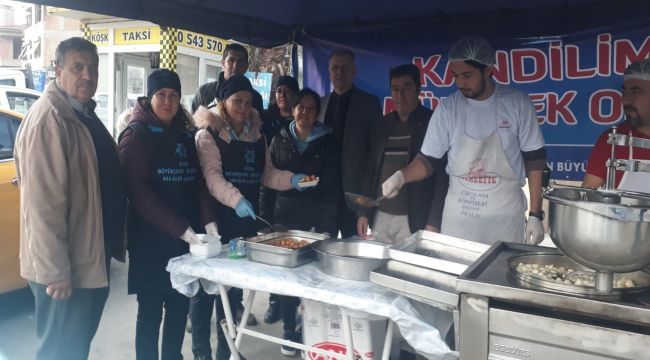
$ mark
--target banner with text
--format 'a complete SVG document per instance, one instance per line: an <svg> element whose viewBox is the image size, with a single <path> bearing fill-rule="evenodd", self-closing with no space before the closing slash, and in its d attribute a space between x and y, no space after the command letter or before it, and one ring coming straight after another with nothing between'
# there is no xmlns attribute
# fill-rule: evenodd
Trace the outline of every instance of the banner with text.
<svg viewBox="0 0 650 360"><path fill-rule="evenodd" d="M604 28L559 37L526 39L488 39L496 51L496 68L494 82L519 88L529 94L535 108L546 142L550 166L556 179L582 179L593 143L602 132L625 119L621 104L622 73L630 62L650 56L650 22L640 26L621 28ZM327 68L329 53L335 47L348 47L354 52L357 71L356 86L379 96L383 103L384 113L392 112L393 106L389 90L388 69L403 63L413 63L421 69L421 100L424 106L434 108L443 99L456 90L449 68L446 54L453 42L434 42L428 35L422 39L414 39L408 42L390 43L383 42L343 45L311 38L305 42L303 51L305 75L304 84L323 94L331 91Z"/></svg>

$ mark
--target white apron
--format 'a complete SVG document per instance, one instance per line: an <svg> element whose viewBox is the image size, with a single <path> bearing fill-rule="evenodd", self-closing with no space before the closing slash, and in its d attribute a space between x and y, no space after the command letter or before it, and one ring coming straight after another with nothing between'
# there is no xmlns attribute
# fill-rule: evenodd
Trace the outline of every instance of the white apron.
<svg viewBox="0 0 650 360"><path fill-rule="evenodd" d="M501 142L496 129L496 115L495 119L495 131L483 140L474 139L466 134L466 114L457 118L463 131L459 131L452 145L460 149L448 165L449 179L449 187L445 202L440 233L490 245L498 241L523 242L524 236L526 201L518 176L514 173L501 146Z"/></svg>

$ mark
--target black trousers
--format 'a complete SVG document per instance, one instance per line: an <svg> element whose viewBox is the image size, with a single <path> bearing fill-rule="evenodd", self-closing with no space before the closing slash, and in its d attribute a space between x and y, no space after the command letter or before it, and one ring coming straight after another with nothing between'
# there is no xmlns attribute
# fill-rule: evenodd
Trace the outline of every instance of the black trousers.
<svg viewBox="0 0 650 360"><path fill-rule="evenodd" d="M221 320L225 318L225 312L220 300L220 296L208 294L201 288L197 294L190 299L190 317L192 328L192 351L195 357L201 357L210 358L212 353L210 341L211 331L211 320L213 312L213 307L216 312L216 326L218 346L223 346L227 348L225 336L219 324ZM232 315L234 319L238 307L243 298L243 289L231 288L228 292L228 297L231 307Z"/></svg>
<svg viewBox="0 0 650 360"><path fill-rule="evenodd" d="M341 191L338 203L337 212L337 226L342 238L347 238L357 234L356 227L356 212L350 209L347 205L344 197L344 193ZM332 234L333 238L337 236L337 234Z"/></svg>
<svg viewBox="0 0 650 360"><path fill-rule="evenodd" d="M291 332L295 332L296 328L296 318L297 308L300 303L300 298L292 296L276 295L280 302L283 324L283 329L285 333Z"/></svg>
<svg viewBox="0 0 650 360"><path fill-rule="evenodd" d="M183 358L181 353L189 306L189 298L172 289L162 293L149 293L137 294L138 308L135 343L136 347L136 359L141 360L159 360L159 355L158 347L160 326L163 321L160 360L175 360ZM164 321L163 318L163 308L164 310Z"/></svg>
<svg viewBox="0 0 650 360"><path fill-rule="evenodd" d="M35 298L35 313L36 331L39 341L36 360L87 360L91 342L97 330L109 291L108 287L93 289L74 288L70 298L63 300L55 300L46 294L46 286L29 281L29 286Z"/></svg>

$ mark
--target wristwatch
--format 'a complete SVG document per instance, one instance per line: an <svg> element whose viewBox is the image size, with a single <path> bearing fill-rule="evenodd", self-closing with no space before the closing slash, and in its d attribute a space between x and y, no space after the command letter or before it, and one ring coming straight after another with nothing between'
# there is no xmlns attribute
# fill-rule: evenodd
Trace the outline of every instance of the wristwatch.
<svg viewBox="0 0 650 360"><path fill-rule="evenodd" d="M532 211L528 213L529 217L533 217L537 218L542 221L543 221L545 217L545 213L544 211L536 212L532 212Z"/></svg>

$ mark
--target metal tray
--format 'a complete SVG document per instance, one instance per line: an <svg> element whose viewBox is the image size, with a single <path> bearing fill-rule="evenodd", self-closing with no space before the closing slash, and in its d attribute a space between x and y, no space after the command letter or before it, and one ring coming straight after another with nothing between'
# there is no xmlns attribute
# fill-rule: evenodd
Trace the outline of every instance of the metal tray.
<svg viewBox="0 0 650 360"><path fill-rule="evenodd" d="M625 293L636 293L645 291L650 289L650 275L642 271L627 273L618 273L614 274L614 280L624 277L633 280L638 286L627 288L613 288L611 292L607 293L598 291L595 287L586 285L578 285L562 283L544 279L536 276L519 272L516 268L518 263L561 266L573 269L577 272L591 274L595 274L594 271L577 263L566 256L560 254L540 253L529 253L510 257L508 261L510 270L523 285L541 288L546 290L563 292L581 295L609 298L618 298Z"/></svg>
<svg viewBox="0 0 650 360"><path fill-rule="evenodd" d="M457 278L456 287L459 292L506 302L512 304L519 304L532 305L552 314L560 312L566 312L600 320L630 323L646 327L650 322L650 308L636 303L635 299L636 295L632 295L621 300L613 299L604 299L600 297L583 296L526 285L509 270L509 258L527 253L543 252L553 254L560 254L559 249L536 246L503 242L497 242L487 251L462 274Z"/></svg>
<svg viewBox="0 0 650 360"><path fill-rule="evenodd" d="M389 260L387 263L374 270L370 274L370 282L383 286L390 289L395 292L420 302L428 304L446 311L452 311L458 307L459 297L458 293L455 288L456 276L441 272L393 260Z"/></svg>
<svg viewBox="0 0 650 360"><path fill-rule="evenodd" d="M426 231L418 231L410 237L402 242L395 244L389 251L389 255L391 259L455 275L459 275L465 271L469 265L475 261L485 252L489 249L489 246L484 244L465 240L445 235Z"/></svg>
<svg viewBox="0 0 650 360"><path fill-rule="evenodd" d="M312 248L311 243L327 239L330 237L324 234L294 230L282 232L275 232L257 236L246 239L248 259L252 261L270 265L292 268L297 267L312 261L316 258L314 251ZM278 239L287 237L298 240L307 240L311 244L298 249L294 250L267 244L267 242Z"/></svg>

